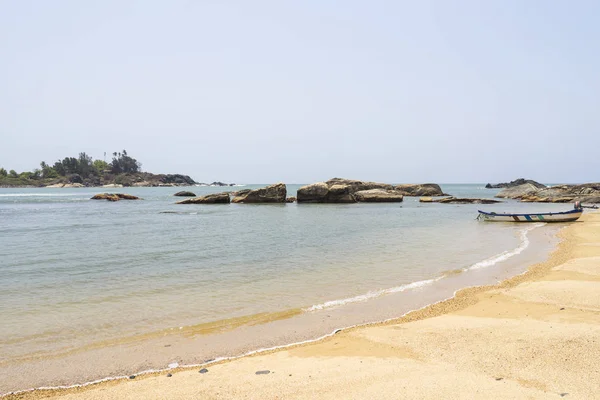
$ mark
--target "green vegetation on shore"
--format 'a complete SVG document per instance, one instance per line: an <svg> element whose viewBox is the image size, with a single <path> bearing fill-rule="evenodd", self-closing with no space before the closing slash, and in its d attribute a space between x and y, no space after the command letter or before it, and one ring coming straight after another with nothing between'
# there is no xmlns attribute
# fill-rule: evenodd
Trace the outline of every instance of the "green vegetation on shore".
<svg viewBox="0 0 600 400"><path fill-rule="evenodd" d="M7 171L0 167L0 186L9 187L17 187L28 186L37 187L61 184L76 184L86 186L100 186L108 184L119 184L125 186L132 186L137 185L141 186L178 185L192 184L196 182L188 176L182 175L159 175L141 172L141 163L127 154L127 150L120 152L114 152L110 164L102 160L95 160L84 152L80 153L78 157L67 157L50 165L42 161L39 168L29 171L18 173L14 170Z"/></svg>

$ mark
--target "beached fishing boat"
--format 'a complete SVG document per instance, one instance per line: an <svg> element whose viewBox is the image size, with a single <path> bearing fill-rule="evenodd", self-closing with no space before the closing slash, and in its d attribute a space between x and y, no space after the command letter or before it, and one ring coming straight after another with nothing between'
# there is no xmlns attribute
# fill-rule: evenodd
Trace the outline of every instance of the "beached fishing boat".
<svg viewBox="0 0 600 400"><path fill-rule="evenodd" d="M477 218L478 220L500 222L570 222L578 220L581 217L583 210L579 204L577 204L573 210L562 212L531 213L523 214L503 213L487 212L478 210L479 214Z"/></svg>

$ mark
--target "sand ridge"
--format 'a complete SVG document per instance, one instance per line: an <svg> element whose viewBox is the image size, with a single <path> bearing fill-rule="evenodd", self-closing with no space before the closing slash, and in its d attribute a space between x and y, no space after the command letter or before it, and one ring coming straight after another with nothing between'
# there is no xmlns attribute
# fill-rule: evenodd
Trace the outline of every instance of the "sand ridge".
<svg viewBox="0 0 600 400"><path fill-rule="evenodd" d="M198 374L198 368L171 371L171 378L164 372L74 389L28 392L6 397L23 399L46 398L69 400L84 399L227 399L232 398L261 399L298 398L349 399L380 398L463 399L566 398L591 399L600 397L600 222L600 213L585 214L581 223L573 223L560 233L564 239L547 262L534 266L525 273L493 286L463 289L452 299L432 305L390 322L349 329L318 342L255 355L208 366L208 373ZM269 374L257 375L259 370L269 370Z"/></svg>

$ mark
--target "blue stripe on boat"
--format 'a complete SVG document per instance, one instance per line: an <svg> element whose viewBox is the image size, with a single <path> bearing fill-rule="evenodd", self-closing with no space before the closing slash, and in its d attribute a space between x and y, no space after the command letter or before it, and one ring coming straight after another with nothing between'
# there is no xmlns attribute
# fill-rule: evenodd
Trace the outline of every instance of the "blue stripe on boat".
<svg viewBox="0 0 600 400"><path fill-rule="evenodd" d="M525 215L525 219L528 221L532 221L532 219L530 215Z"/></svg>

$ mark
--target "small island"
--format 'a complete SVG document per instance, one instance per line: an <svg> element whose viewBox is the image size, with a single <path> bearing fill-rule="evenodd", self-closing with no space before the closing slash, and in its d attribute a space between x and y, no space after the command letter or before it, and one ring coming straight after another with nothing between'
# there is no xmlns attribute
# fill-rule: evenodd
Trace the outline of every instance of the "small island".
<svg viewBox="0 0 600 400"><path fill-rule="evenodd" d="M80 153L78 157L67 157L62 160L57 161L52 165L42 161L39 169L18 173L14 170L8 171L0 166L0 187L52 187L56 188L83 187L145 187L168 186L189 186L197 184L189 175L175 174L155 174L141 171L141 163L129 155L125 149L121 152L113 152L111 163L103 160L95 160L84 152Z"/></svg>

